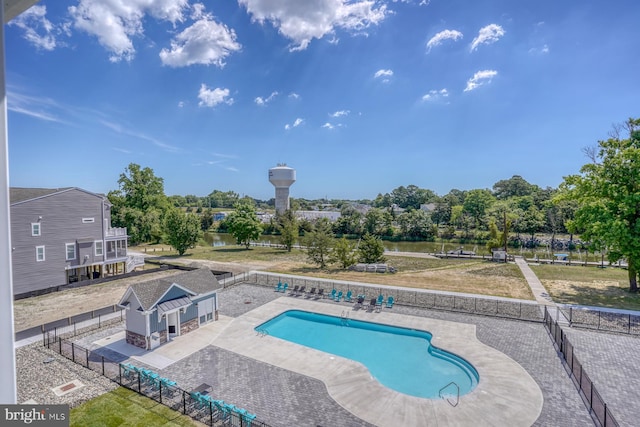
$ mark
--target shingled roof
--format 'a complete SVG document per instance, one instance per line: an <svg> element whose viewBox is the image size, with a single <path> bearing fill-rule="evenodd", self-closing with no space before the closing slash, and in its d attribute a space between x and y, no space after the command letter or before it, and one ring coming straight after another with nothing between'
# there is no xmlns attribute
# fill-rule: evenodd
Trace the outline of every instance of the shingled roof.
<svg viewBox="0 0 640 427"><path fill-rule="evenodd" d="M45 196L52 194L72 188L72 187L50 189L46 188L32 188L10 187L10 203L12 204Z"/></svg>
<svg viewBox="0 0 640 427"><path fill-rule="evenodd" d="M211 292L222 287L214 275L212 271L206 268L199 269L178 274L170 277L158 279L132 284L123 297L123 299L132 291L138 299L144 311L152 309L158 302L163 295L175 284L190 292L195 296Z"/></svg>

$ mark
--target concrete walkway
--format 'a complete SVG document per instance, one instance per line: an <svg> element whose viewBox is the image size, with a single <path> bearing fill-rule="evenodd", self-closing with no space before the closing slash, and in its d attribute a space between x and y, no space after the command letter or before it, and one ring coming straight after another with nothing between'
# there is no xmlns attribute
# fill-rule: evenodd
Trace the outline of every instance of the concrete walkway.
<svg viewBox="0 0 640 427"><path fill-rule="evenodd" d="M515 256L515 263L520 269L532 292L537 303L539 304L542 311L546 308L560 325L570 325L568 320L558 306L553 300L526 261L523 256Z"/></svg>

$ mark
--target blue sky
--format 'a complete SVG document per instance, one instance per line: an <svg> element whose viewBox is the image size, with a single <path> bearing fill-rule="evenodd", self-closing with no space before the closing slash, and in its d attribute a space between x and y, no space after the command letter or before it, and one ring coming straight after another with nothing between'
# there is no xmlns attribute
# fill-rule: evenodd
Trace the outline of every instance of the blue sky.
<svg viewBox="0 0 640 427"><path fill-rule="evenodd" d="M187 0L44 0L5 26L11 186L54 187L78 186L97 193L116 189L118 177L131 162L152 168L165 182L165 193L203 196L216 189L268 200L275 193L268 179L268 169L283 162L297 170L297 181L290 190L293 197L362 199L412 184L443 195L452 189L491 188L494 183L517 174L542 187L557 187L566 175L576 173L587 160L581 149L607 137L612 125L640 115L640 55L640 3L636 0L491 0L395 0L252 0L191 2Z"/></svg>

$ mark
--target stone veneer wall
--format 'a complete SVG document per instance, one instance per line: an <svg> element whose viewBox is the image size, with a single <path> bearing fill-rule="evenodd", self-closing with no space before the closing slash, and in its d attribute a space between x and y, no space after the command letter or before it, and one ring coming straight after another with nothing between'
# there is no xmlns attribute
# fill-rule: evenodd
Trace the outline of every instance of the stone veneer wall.
<svg viewBox="0 0 640 427"><path fill-rule="evenodd" d="M535 321L543 321L543 315L539 305L535 302L468 295L463 294L459 295L448 293L418 289L403 289L392 286L360 283L305 277L282 275L260 272L252 272L238 275L223 281L224 287L243 282L272 287L275 288L279 282L288 284L288 293L295 285L304 286L307 292L313 287L317 289L323 288L326 295L331 289L342 290L344 295L351 289L354 298L360 294L366 295L368 300L381 294L385 295L385 303L388 296L393 296L395 304L468 313Z"/></svg>
<svg viewBox="0 0 640 427"><path fill-rule="evenodd" d="M183 335L188 333L196 329L198 329L199 326L198 321L198 317L183 323L181 323L180 328L180 335Z"/></svg>
<svg viewBox="0 0 640 427"><path fill-rule="evenodd" d="M126 343L130 344L135 346L146 350L147 348L147 343L145 338L143 335L127 330L126 333Z"/></svg>

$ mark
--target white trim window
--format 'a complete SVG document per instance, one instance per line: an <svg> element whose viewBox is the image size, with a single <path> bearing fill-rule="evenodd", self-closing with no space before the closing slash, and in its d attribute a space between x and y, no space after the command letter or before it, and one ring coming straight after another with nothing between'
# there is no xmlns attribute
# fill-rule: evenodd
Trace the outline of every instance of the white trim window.
<svg viewBox="0 0 640 427"><path fill-rule="evenodd" d="M75 260L76 258L76 244L74 243L67 243L65 244L66 256L66 261Z"/></svg>
<svg viewBox="0 0 640 427"><path fill-rule="evenodd" d="M41 236L41 224L39 223L31 223L31 235L34 236Z"/></svg>
<svg viewBox="0 0 640 427"><path fill-rule="evenodd" d="M36 246L36 261L38 262L45 261L45 246Z"/></svg>
<svg viewBox="0 0 640 427"><path fill-rule="evenodd" d="M103 250L103 241L101 240L96 240L95 242L94 240L95 254L96 257L103 256L104 251Z"/></svg>

